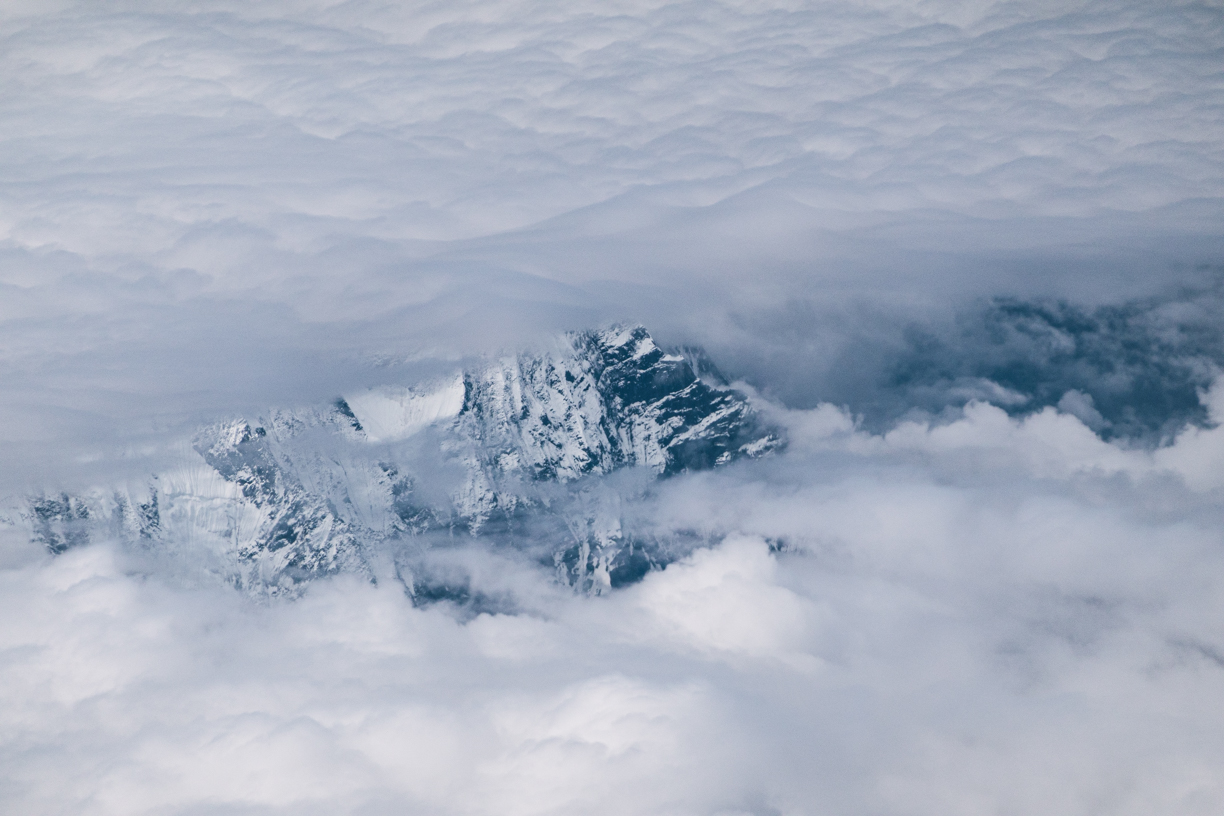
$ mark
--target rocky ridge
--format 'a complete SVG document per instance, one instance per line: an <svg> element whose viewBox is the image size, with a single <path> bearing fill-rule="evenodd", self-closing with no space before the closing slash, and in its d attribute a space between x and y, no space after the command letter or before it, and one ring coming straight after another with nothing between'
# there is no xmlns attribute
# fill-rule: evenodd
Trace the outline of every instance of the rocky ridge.
<svg viewBox="0 0 1224 816"><path fill-rule="evenodd" d="M163 554L177 554L257 595L293 593L314 577L347 571L371 573L371 559L379 550L410 564L405 554L473 537L526 550L555 567L559 580L590 593L632 580L669 559L667 548L624 529L619 505L626 489L639 490L656 478L713 467L776 449L784 443L779 433L761 422L744 395L730 388L692 350L670 353L658 347L642 326L566 334L544 353L521 354L485 362L437 382L380 388L345 396L325 408L272 411L258 420L237 419L203 428L183 452L181 467L153 476L146 486L87 496L43 496L31 502L26 516L32 537L55 554L99 536L113 536ZM448 594L417 567L399 570L409 590L426 598Z"/></svg>

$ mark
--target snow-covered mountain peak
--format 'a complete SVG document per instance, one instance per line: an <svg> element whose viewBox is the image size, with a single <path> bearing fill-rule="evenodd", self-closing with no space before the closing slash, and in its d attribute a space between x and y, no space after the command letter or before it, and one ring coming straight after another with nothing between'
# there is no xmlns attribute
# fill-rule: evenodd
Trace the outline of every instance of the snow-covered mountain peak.
<svg viewBox="0 0 1224 816"><path fill-rule="evenodd" d="M103 529L164 552L202 548L214 570L236 584L261 593L292 591L310 578L339 571L367 571L375 553L419 551L440 534L494 538L550 561L564 581L590 591L631 579L669 557L655 545L636 540L620 519L618 488L603 481L619 470L638 469L647 480L761 455L783 444L778 432L762 424L743 394L698 378L691 352L667 353L641 325L562 335L547 351L489 358L441 380L383 386L345 395L326 407L271 411L256 419L234 419L200 429L177 471L151 475L147 492L115 491L112 496L40 498L30 504L31 535L55 552L79 544ZM407 579L413 591L425 579Z"/></svg>

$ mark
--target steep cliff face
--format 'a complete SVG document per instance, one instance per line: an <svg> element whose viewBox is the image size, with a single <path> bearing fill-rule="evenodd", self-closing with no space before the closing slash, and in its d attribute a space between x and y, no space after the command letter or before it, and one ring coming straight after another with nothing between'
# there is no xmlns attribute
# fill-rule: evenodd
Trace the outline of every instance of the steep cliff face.
<svg viewBox="0 0 1224 816"><path fill-rule="evenodd" d="M743 395L699 380L687 356L664 353L642 327L567 335L552 354L511 357L464 375L465 398L453 425L449 447L466 452L473 481L461 511L467 518L485 518L509 480L566 482L590 474L606 474L623 467L644 467L659 475L710 467L744 456L757 455L780 444L777 436L760 427Z"/></svg>
<svg viewBox="0 0 1224 816"><path fill-rule="evenodd" d="M641 326L565 335L546 351L493 360L432 383L384 387L345 396L326 408L272 412L255 422L241 419L203 428L184 452L182 467L152 477L148 492L120 490L88 497L43 497L30 504L32 535L55 553L101 534L119 535L161 552L187 552L212 571L253 593L293 592L310 578L342 571L367 572L374 553L405 552L404 541L419 549L456 536L486 538L526 549L555 566L560 580L588 592L634 579L669 558L666 549L623 530L620 507L627 486L688 470L704 469L777 448L783 440L759 421L743 394L698 378L691 353L666 353ZM408 587L426 597L439 591L420 570L409 569ZM610 485L608 476L627 470L639 476Z"/></svg>
<svg viewBox="0 0 1224 816"><path fill-rule="evenodd" d="M253 427L243 420L202 430L194 441L194 449L227 484L237 488L241 498L234 497L235 511L228 515L223 535L232 543L233 580L246 587L288 587L310 578L346 570L361 570L364 566L363 539L367 532L360 523L360 516L349 508L348 494L362 481L371 481L362 470L327 455L326 449L310 444L310 437L342 433L345 425L334 413L304 412L274 412L265 424ZM182 498L170 504L182 505Z"/></svg>

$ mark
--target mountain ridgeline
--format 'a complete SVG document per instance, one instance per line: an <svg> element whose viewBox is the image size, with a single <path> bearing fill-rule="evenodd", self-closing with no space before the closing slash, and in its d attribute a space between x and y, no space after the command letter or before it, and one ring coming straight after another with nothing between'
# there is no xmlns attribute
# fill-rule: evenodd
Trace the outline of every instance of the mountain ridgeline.
<svg viewBox="0 0 1224 816"><path fill-rule="evenodd" d="M407 588L421 599L465 599L454 579L433 575L422 554L479 540L520 551L555 568L560 581L588 593L633 581L676 556L685 547L634 530L623 509L626 499L644 493L659 478L764 454L785 444L779 431L762 422L744 395L728 387L697 351L666 352L640 327L565 334L544 352L493 359L434 382L382 387L344 396L327 407L272 411L257 420L236 419L201 429L183 452L180 466L151 476L147 486L81 496L44 496L32 501L26 514L32 537L56 554L99 537L119 538L181 563L190 563L257 595L295 594L311 579L343 571L374 575L373 561L391 558Z"/></svg>

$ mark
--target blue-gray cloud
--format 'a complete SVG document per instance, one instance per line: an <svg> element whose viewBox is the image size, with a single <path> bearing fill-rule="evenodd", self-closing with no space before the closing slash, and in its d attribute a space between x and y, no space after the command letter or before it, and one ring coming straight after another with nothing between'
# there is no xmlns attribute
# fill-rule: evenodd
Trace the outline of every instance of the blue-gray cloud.
<svg viewBox="0 0 1224 816"><path fill-rule="evenodd" d="M452 577L498 612L410 601L386 564L376 586L352 576L317 583L297 602L260 607L152 556L102 539L53 559L28 542L11 512L0 516L0 802L16 813L941 813L1215 812L1221 808L1218 685L1224 650L1218 637L1221 459L1217 272L1224 252L1224 15L1215 3L1048 2L416 3L200 0L195 2L6 3L0 19L0 501L39 490L110 491L172 462L197 424L438 374L471 355L531 344L556 331L641 319L664 344L700 343L791 432L787 453L638 491L624 513L640 532L685 542L691 556L605 598L575 597L517 554L468 543L424 555L416 567Z"/></svg>
<svg viewBox="0 0 1224 816"><path fill-rule="evenodd" d="M264 405L295 382L302 398L317 399L359 359L465 353L610 319L640 319L676 341L700 341L731 356L781 309L812 303L812 321L827 326L860 300L928 311L957 294L1099 294L1169 273L1169 263L1218 260L1221 14L1208 4L1085 3L1056 8L1023 3L928 4L909 11L886 4L638 4L574 7L557 14L531 4L446 5L185 3L160 7L117 3L10 9L4 35L2 238L4 242L6 381L28 380L27 406L70 402L78 415L54 420L53 434L98 438L100 424L133 435L135 426L179 414L191 391L164 369L193 370L203 417L226 404ZM818 352L838 342L837 331L799 326L798 344ZM302 361L303 337L321 338L337 359ZM211 367L189 351L214 330L221 350ZM122 371L148 360L144 393L131 393ZM79 389L21 375L27 368L61 370ZM32 409L9 406L5 425L30 426ZM94 403L106 392L122 395L125 414Z"/></svg>

